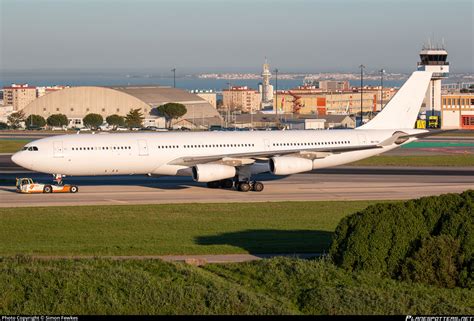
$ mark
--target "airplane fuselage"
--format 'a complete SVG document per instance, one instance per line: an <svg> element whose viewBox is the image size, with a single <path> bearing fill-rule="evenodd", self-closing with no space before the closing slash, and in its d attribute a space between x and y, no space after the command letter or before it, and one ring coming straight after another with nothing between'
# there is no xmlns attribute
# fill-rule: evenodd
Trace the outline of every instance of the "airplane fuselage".
<svg viewBox="0 0 474 321"><path fill-rule="evenodd" d="M378 148L364 150L344 151L348 148L370 146L379 144L393 135L396 130L296 130L292 131L201 132L129 133L77 134L54 136L38 140L27 144L24 150L15 154L13 160L24 167L39 172L68 175L112 175L143 174L166 175L188 175L190 166L172 164L176 159L220 156L227 157L263 154L270 153L277 156L279 152L287 154L291 152L310 151L314 152L332 150L337 152L315 161L314 169L340 165L383 153L399 146L395 144ZM419 131L407 128L404 132L411 134Z"/></svg>

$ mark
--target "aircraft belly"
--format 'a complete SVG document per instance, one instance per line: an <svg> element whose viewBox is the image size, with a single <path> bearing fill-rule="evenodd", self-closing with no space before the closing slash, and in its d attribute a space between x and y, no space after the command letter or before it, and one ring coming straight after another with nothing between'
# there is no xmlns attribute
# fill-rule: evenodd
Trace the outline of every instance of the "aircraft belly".
<svg viewBox="0 0 474 321"><path fill-rule="evenodd" d="M118 155L115 157L105 159L98 156L92 156L90 157L66 157L52 161L46 170L41 170L39 171L50 173L78 176L83 175L119 175L142 174L150 173L156 165L148 159L144 159L138 156L121 157Z"/></svg>

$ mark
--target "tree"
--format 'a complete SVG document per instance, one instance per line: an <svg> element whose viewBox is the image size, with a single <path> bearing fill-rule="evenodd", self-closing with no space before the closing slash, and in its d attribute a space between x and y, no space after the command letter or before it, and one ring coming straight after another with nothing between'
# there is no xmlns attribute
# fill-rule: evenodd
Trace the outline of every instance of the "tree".
<svg viewBox="0 0 474 321"><path fill-rule="evenodd" d="M46 125L46 121L42 116L38 115L30 115L26 118L25 123L25 124L28 129L35 128L40 128L45 126Z"/></svg>
<svg viewBox="0 0 474 321"><path fill-rule="evenodd" d="M18 129L20 126L21 128L21 122L24 122L26 117L23 111L19 111L14 113L13 113L7 117L7 121L11 128L14 129Z"/></svg>
<svg viewBox="0 0 474 321"><path fill-rule="evenodd" d="M90 113L83 118L83 124L87 127L93 129L97 129L103 122L103 118L102 116L98 114Z"/></svg>
<svg viewBox="0 0 474 321"><path fill-rule="evenodd" d="M125 125L125 121L124 117L120 116L116 114L112 114L114 115L111 115L106 118L106 122L110 125L115 129L120 126L124 126Z"/></svg>
<svg viewBox="0 0 474 321"><path fill-rule="evenodd" d="M56 127L60 127L67 126L68 122L68 119L66 115L62 114L53 114L47 118L47 123L49 126Z"/></svg>
<svg viewBox="0 0 474 321"><path fill-rule="evenodd" d="M137 108L139 109L131 109L125 118L126 123L129 128L138 127L142 127L142 123L144 119L144 117L142 113L141 114L141 109Z"/></svg>
<svg viewBox="0 0 474 321"><path fill-rule="evenodd" d="M3 122L0 122L0 130L4 130L9 128L7 127L9 127L7 123Z"/></svg>
<svg viewBox="0 0 474 321"><path fill-rule="evenodd" d="M183 104L177 103L168 103L157 107L158 112L165 117L167 123L167 127L171 129L172 120L181 117L186 114L187 110L185 106Z"/></svg>

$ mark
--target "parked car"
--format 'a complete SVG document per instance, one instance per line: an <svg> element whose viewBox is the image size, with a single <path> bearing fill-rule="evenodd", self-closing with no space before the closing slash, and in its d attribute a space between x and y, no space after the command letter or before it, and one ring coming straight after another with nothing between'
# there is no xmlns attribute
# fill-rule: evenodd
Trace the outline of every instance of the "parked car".
<svg viewBox="0 0 474 321"><path fill-rule="evenodd" d="M128 128L124 127L118 127L114 130L119 131L128 131Z"/></svg>
<svg viewBox="0 0 474 321"><path fill-rule="evenodd" d="M56 127L55 126L51 127L51 130L54 131L66 131L67 129L67 127Z"/></svg>
<svg viewBox="0 0 474 321"><path fill-rule="evenodd" d="M157 131L159 128L156 126L149 126L141 128L141 130L146 131Z"/></svg>

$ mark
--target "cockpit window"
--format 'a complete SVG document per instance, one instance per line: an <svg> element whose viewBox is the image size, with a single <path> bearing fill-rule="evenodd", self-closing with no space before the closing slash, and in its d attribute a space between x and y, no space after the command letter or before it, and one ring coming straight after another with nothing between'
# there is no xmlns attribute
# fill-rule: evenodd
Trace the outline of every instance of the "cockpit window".
<svg viewBox="0 0 474 321"><path fill-rule="evenodd" d="M29 147L24 147L23 150L34 151L38 151L38 147L34 146L27 146Z"/></svg>

